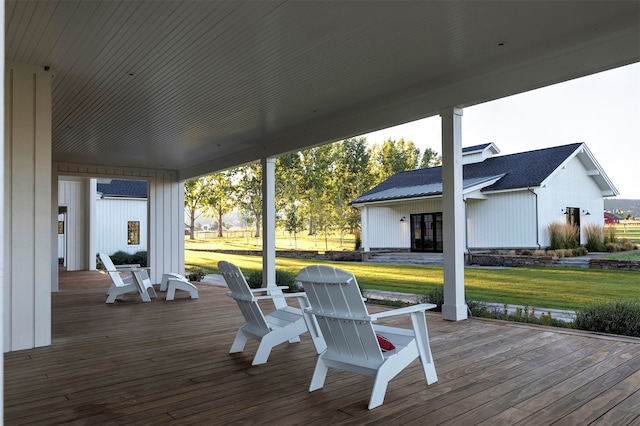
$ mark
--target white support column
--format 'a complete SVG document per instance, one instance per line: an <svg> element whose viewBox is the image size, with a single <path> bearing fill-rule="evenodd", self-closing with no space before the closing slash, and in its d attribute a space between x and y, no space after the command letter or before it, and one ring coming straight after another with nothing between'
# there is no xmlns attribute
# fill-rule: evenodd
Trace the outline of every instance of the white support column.
<svg viewBox="0 0 640 426"><path fill-rule="evenodd" d="M441 111L442 131L442 144L443 222L444 272L444 304L442 308L443 319L457 321L467 319L467 310L464 291L464 243L465 221L463 198L463 175L461 125L462 109L456 108L448 108Z"/></svg>
<svg viewBox="0 0 640 426"><path fill-rule="evenodd" d="M369 227L368 223L369 209L364 205L361 210L361 244L364 252L369 252L370 250L368 233Z"/></svg>
<svg viewBox="0 0 640 426"><path fill-rule="evenodd" d="M51 74L41 67L19 64L5 63L4 110L4 186L3 205L5 222L3 240L4 254L3 295L4 303L3 322L4 352L51 345L51 268L46 266L53 259L51 229L52 222L51 171Z"/></svg>
<svg viewBox="0 0 640 426"><path fill-rule="evenodd" d="M261 159L262 175L262 228L263 245L262 249L263 269L263 280L262 287L269 287L276 286L275 278L276 262L275 235L276 220L275 215L275 158L271 157ZM286 302L282 299L274 299L274 303L277 308L286 307Z"/></svg>
<svg viewBox="0 0 640 426"><path fill-rule="evenodd" d="M96 249L97 245L96 243L97 233L96 226L97 228L96 216L97 207L96 203L97 191L97 178L90 178L88 185L88 198L87 202L88 208L87 232L88 240L87 246L88 266L88 270L96 270Z"/></svg>

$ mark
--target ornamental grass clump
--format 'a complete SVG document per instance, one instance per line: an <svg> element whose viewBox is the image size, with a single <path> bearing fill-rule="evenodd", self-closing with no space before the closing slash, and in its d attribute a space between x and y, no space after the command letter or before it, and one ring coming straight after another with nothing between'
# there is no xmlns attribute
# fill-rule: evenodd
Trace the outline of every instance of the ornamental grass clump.
<svg viewBox="0 0 640 426"><path fill-rule="evenodd" d="M634 337L640 337L640 302L636 301L617 301L613 302L597 302L592 304L577 312L574 324L577 329L612 334L622 335Z"/></svg>
<svg viewBox="0 0 640 426"><path fill-rule="evenodd" d="M547 227L550 239L550 244L549 248L553 250L562 249L571 249L579 247L578 240L578 229L571 224L558 222L552 222Z"/></svg>
<svg viewBox="0 0 640 426"><path fill-rule="evenodd" d="M602 226L595 224L588 224L584 226L583 231L586 238L586 242L585 246L588 251L596 252L600 252L605 251L604 240L604 229Z"/></svg>

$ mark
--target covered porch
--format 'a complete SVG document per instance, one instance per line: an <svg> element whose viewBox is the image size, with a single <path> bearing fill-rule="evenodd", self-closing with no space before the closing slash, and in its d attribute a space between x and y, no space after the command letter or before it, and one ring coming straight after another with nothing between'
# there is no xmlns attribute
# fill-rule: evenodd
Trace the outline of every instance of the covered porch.
<svg viewBox="0 0 640 426"><path fill-rule="evenodd" d="M250 367L256 344L249 342L246 353L233 355L227 353L242 318L238 309L223 287L199 284L200 300L191 300L181 295L171 303L162 298L146 304L132 295L113 305L104 305L104 294L110 281L107 275L92 271L60 272L60 291L52 295L52 346L5 353L5 421L7 425L73 422L77 424L280 424L423 424L427 418L430 424L597 424L627 425L640 423L640 339L627 338L512 323L476 319L460 322L445 321L439 314L429 313L427 319L439 382L426 386L417 361L390 383L384 405L371 411L366 409L372 382L364 376L330 371L324 389L311 393L307 391L317 357L307 334L300 343L275 347L267 365ZM371 305L371 310L388 308Z"/></svg>

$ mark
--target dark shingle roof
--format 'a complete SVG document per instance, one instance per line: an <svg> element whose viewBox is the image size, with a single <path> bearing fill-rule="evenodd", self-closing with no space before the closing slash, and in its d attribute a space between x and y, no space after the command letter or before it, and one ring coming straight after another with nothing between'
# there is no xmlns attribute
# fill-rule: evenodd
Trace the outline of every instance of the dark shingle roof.
<svg viewBox="0 0 640 426"><path fill-rule="evenodd" d="M470 182L502 175L495 183L482 189L484 191L531 187L538 186L572 154L583 144L581 142L567 145L508 155L492 157L478 163L467 164L463 166L464 187L470 186ZM442 167L433 167L397 173L364 194L352 201L352 204L366 201L379 200L403 199L429 195L441 195ZM439 191L431 190L428 194L418 193L410 188L428 185L433 189L434 184L440 184ZM407 191L393 191L394 195L390 197L374 197L374 194L384 191L388 191L394 188L407 188Z"/></svg>
<svg viewBox="0 0 640 426"><path fill-rule="evenodd" d="M147 198L147 181L121 180L112 179L110 184L98 183L97 186L97 191L101 193L106 197L124 197Z"/></svg>

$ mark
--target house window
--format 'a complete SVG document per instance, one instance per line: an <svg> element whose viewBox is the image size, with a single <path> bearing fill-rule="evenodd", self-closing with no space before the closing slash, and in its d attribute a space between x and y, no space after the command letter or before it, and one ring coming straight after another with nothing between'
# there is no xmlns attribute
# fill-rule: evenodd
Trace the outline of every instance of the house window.
<svg viewBox="0 0 640 426"><path fill-rule="evenodd" d="M140 245L140 221L128 221L128 228L127 241L128 245Z"/></svg>

